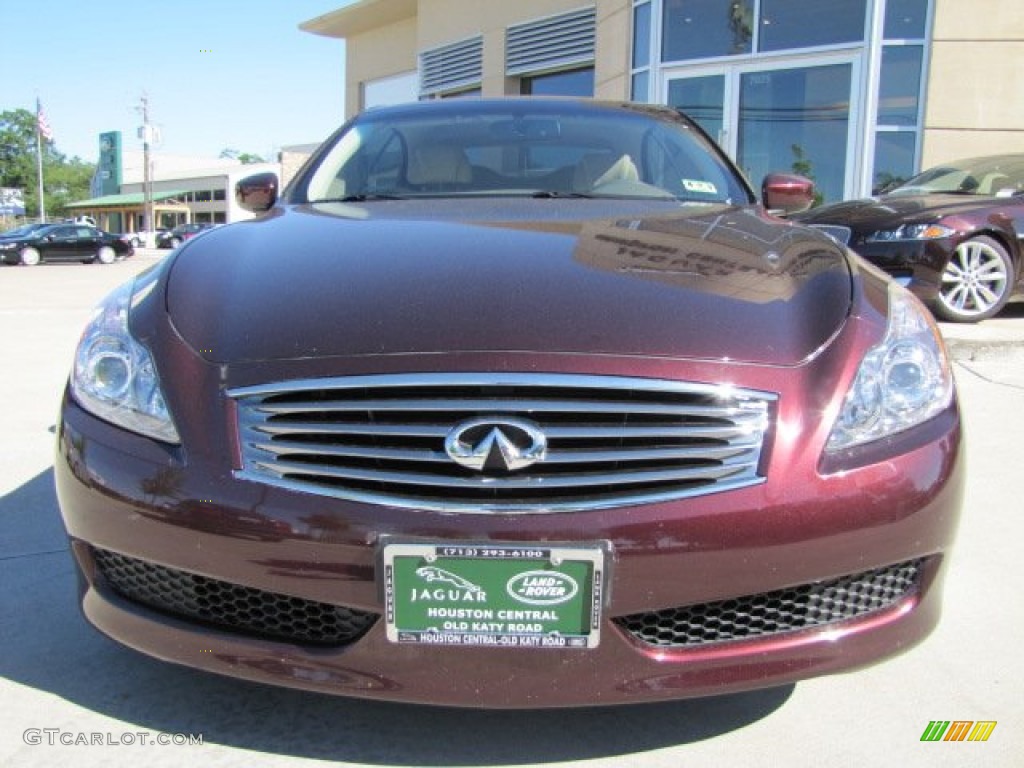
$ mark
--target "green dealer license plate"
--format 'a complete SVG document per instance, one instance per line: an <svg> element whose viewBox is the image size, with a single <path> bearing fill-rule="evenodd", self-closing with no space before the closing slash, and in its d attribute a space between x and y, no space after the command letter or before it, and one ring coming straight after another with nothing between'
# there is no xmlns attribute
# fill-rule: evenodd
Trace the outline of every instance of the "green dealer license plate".
<svg viewBox="0 0 1024 768"><path fill-rule="evenodd" d="M383 548L387 634L391 642L469 646L533 648L592 648L598 646L603 595L605 551L600 547L386 543Z"/></svg>

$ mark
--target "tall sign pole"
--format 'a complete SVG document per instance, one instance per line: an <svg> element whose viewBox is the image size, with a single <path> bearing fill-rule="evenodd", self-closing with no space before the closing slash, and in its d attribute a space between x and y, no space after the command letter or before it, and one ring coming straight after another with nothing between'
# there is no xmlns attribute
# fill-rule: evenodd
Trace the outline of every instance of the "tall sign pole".
<svg viewBox="0 0 1024 768"><path fill-rule="evenodd" d="M142 133L144 157L144 174L143 185L144 207L144 230L150 233L153 229L153 194L151 172L150 147L152 136L152 129L149 122L148 97L144 93L141 99L141 111L143 119Z"/></svg>
<svg viewBox="0 0 1024 768"><path fill-rule="evenodd" d="M37 97L36 128L38 193L40 221L46 223L46 218L43 177L43 138L42 136L44 128L48 132L49 128L45 121L40 102Z"/></svg>

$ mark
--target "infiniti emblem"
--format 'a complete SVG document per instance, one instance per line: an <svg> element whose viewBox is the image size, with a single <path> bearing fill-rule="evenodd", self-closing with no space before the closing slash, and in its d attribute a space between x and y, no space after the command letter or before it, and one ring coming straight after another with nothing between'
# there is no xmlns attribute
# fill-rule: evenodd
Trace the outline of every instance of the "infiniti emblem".
<svg viewBox="0 0 1024 768"><path fill-rule="evenodd" d="M547 439L537 426L526 421L500 417L490 417L471 420L460 423L449 432L445 440L445 451L452 460L465 467L478 471L510 472L525 468L546 458Z"/></svg>

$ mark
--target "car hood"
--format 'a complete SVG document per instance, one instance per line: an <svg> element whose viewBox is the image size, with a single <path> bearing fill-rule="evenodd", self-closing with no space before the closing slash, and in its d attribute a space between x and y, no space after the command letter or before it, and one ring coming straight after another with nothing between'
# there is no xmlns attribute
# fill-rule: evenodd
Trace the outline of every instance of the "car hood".
<svg viewBox="0 0 1024 768"><path fill-rule="evenodd" d="M193 350L212 362L227 363L358 355L513 351L679 357L794 365L809 358L836 333L849 313L852 279L846 255L825 235L773 218L756 208L637 206L636 214L598 201L505 201L500 207L471 201L377 203L360 206L329 204L274 209L267 217L213 230L181 247L170 266L165 297L173 325Z"/></svg>
<svg viewBox="0 0 1024 768"><path fill-rule="evenodd" d="M872 232L911 222L930 222L946 216L968 213L993 205L993 198L968 195L946 194L930 194L926 195L896 195L850 201L823 206L792 216L792 220L807 224L830 224L847 226L858 232Z"/></svg>

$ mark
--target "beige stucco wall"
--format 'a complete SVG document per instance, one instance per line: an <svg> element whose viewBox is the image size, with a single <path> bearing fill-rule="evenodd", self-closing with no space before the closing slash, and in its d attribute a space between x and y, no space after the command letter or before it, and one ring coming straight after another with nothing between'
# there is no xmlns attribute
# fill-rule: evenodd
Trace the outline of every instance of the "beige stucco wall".
<svg viewBox="0 0 1024 768"><path fill-rule="evenodd" d="M1006 151L1024 151L1024 40L1024 0L935 0L933 39L927 82L921 168L958 157ZM628 98L631 40L631 0L482 0L403 0L400 7L390 0L386 7L392 15L413 14L372 28L372 19L385 12L385 4L375 0L367 4L366 20L356 33L347 36L346 73L346 116L359 112L363 83L417 69L419 52L482 34L484 38L482 94L489 96L518 92L518 81L504 77L505 29L512 25L595 5L597 10L595 96L609 100Z"/></svg>
<svg viewBox="0 0 1024 768"><path fill-rule="evenodd" d="M632 43L632 3L628 0L596 0L596 50L598 54L595 64L595 98L624 101L629 98Z"/></svg>
<svg viewBox="0 0 1024 768"><path fill-rule="evenodd" d="M631 25L631 1L627 0L520 0L516 2L468 2L464 0L419 0L418 51L427 50L481 34L484 38L484 77L481 90L486 97L518 92L517 82L504 76L505 32L508 26L580 9L593 4L596 8L596 49L599 53L595 74L595 95L602 98L622 99L627 96Z"/></svg>
<svg viewBox="0 0 1024 768"><path fill-rule="evenodd" d="M352 116L360 110L363 82L417 69L418 53L482 34L484 39L482 92L486 97L518 92L518 82L504 75L505 33L508 26L575 10L592 5L596 6L597 26L596 30L595 95L600 98L625 99L629 92L629 59L631 44L631 0L518 0L514 2L469 2L465 0L418 0L418 15L346 37L346 116Z"/></svg>
<svg viewBox="0 0 1024 768"><path fill-rule="evenodd" d="M1018 0L936 0L931 58L926 101L921 167L925 168L951 159L987 154L1024 151L1024 2Z"/></svg>
<svg viewBox="0 0 1024 768"><path fill-rule="evenodd" d="M346 118L354 116L361 109L362 84L367 81L392 76L417 69L417 17L410 17L400 21L373 29L346 39L346 81L345 112Z"/></svg>

